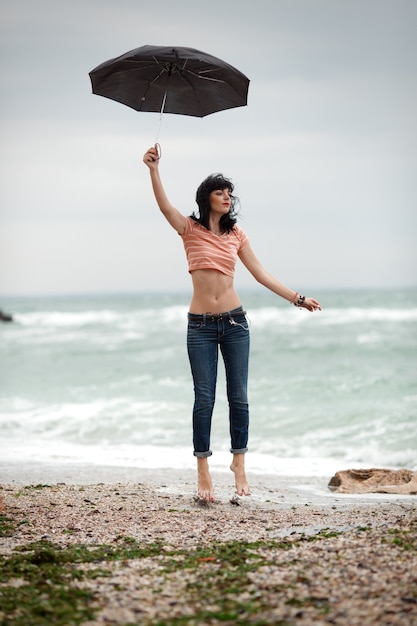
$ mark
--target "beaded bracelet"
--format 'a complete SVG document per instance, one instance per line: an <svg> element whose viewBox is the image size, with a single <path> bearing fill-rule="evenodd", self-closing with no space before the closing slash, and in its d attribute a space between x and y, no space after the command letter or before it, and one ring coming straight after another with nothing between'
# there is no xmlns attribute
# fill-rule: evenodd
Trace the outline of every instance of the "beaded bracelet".
<svg viewBox="0 0 417 626"><path fill-rule="evenodd" d="M296 306L300 307L304 304L305 298L305 296L297 294L298 295L298 299L294 302L293 301L294 306Z"/></svg>

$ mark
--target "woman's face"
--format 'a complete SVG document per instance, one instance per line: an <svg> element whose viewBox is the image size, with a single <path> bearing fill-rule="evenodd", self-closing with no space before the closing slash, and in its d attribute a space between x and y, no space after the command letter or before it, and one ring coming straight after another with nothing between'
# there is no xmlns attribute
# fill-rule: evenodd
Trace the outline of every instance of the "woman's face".
<svg viewBox="0 0 417 626"><path fill-rule="evenodd" d="M211 192L209 198L211 211L218 214L223 215L227 214L229 212L231 205L230 190L227 188L220 190L215 190Z"/></svg>

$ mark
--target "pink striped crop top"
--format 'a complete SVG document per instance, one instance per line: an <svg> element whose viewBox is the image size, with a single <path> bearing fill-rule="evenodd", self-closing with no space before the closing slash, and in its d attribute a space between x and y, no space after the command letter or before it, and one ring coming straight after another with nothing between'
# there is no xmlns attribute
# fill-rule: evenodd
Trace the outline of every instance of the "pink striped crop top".
<svg viewBox="0 0 417 626"><path fill-rule="evenodd" d="M188 269L190 273L194 270L203 269L214 269L229 276L234 276L235 268L238 252L242 249L249 243L249 239L241 228L236 225L230 233L225 233L220 236L207 229L190 217L187 217L185 231L181 236L183 240L185 250L188 263Z"/></svg>

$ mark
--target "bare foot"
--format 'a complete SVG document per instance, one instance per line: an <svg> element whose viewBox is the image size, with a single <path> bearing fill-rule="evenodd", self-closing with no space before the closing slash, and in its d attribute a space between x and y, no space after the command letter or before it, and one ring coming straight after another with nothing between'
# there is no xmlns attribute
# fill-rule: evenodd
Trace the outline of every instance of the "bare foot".
<svg viewBox="0 0 417 626"><path fill-rule="evenodd" d="M207 458L203 458L197 457L198 483L198 496L202 501L207 502L214 502L214 491L212 482Z"/></svg>
<svg viewBox="0 0 417 626"><path fill-rule="evenodd" d="M247 480L245 470L245 463L244 454L235 454L230 469L234 472L235 476L235 483L236 491L239 496L246 495L246 496L250 495L250 489Z"/></svg>

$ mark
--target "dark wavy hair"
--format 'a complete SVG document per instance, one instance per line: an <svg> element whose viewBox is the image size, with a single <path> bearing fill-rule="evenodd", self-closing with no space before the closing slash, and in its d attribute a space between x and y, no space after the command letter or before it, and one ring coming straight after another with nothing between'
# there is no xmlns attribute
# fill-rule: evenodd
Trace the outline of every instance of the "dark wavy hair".
<svg viewBox="0 0 417 626"><path fill-rule="evenodd" d="M199 186L196 193L196 200L199 210L198 218L194 212L191 216L192 218L206 228L209 229L210 206L210 193L217 190L229 189L231 204L228 214L222 216L220 220L219 225L221 232L225 232L230 233L236 223L237 211L237 207L239 203L239 199L233 195L234 186L230 179L224 177L221 173L209 175Z"/></svg>

